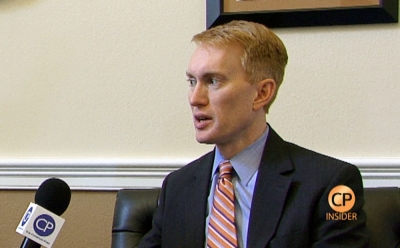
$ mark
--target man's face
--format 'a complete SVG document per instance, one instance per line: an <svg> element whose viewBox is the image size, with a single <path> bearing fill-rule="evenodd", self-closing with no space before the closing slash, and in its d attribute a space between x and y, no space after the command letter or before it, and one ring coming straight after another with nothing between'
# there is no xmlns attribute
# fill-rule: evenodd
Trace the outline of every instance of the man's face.
<svg viewBox="0 0 400 248"><path fill-rule="evenodd" d="M187 75L190 86L188 97L192 111L197 141L201 143L214 144L218 146L225 146L234 147L243 143L253 142L254 134L253 124L254 126L255 112L253 103L257 95L257 90L256 85L248 83L248 78L241 64L242 47L234 45L223 47L218 47L207 45L199 45L191 57L187 71Z"/></svg>

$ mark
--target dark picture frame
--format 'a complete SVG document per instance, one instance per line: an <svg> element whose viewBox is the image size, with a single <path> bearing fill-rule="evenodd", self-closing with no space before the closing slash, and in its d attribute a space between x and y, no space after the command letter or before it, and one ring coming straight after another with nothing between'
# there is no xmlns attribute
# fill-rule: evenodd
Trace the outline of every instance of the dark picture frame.
<svg viewBox="0 0 400 248"><path fill-rule="evenodd" d="M392 23L398 23L399 0L348 0L348 4L342 4L347 1L334 1L326 2L331 6L320 6L321 0L303 0L309 5L304 8L295 5L293 0L278 1L274 0L206 0L206 24L207 28L226 23L232 20L244 20L258 22L272 28L298 27L321 26L346 25L363 24ZM275 9L273 5L286 5Z"/></svg>

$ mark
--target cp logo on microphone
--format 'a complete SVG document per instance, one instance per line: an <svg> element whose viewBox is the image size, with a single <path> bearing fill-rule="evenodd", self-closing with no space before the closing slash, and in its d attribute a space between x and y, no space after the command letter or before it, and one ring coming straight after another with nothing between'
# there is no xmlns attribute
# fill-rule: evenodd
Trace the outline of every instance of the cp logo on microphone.
<svg viewBox="0 0 400 248"><path fill-rule="evenodd" d="M33 226L36 233L41 236L48 236L52 234L55 229L55 222L53 218L49 215L46 214L42 214L35 219Z"/></svg>
<svg viewBox="0 0 400 248"><path fill-rule="evenodd" d="M30 217L32 213L33 209L33 207L30 207L26 213L22 221L21 226L24 226L26 224Z"/></svg>

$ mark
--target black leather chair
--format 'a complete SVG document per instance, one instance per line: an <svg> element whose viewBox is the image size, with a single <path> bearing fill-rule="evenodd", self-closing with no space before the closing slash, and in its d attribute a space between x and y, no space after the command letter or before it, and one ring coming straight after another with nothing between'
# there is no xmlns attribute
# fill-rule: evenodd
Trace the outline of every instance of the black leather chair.
<svg viewBox="0 0 400 248"><path fill-rule="evenodd" d="M160 189L140 189L120 190L117 194L114 215L112 233L112 248L129 248L136 247L143 235L149 231L151 227L152 217L157 205ZM400 247L400 201L399 188L385 188L366 188L364 192L365 196L365 202L364 209L367 215L367 225L371 233L370 247L375 248L383 248Z"/></svg>
<svg viewBox="0 0 400 248"><path fill-rule="evenodd" d="M160 191L159 187L154 189L124 189L117 192L113 221L112 234L112 248L131 248L136 247L141 239L151 228L153 214L157 206L158 198Z"/></svg>
<svg viewBox="0 0 400 248"><path fill-rule="evenodd" d="M371 248L383 248L400 247L400 205L399 188L385 188L364 188L364 195L365 201L364 210L367 215L367 226L370 231L371 236L370 245Z"/></svg>

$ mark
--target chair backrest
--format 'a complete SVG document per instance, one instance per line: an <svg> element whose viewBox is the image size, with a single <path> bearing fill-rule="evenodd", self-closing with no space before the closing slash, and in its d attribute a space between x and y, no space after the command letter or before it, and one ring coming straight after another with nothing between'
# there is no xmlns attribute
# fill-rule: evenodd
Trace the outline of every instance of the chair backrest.
<svg viewBox="0 0 400 248"><path fill-rule="evenodd" d="M153 215L156 208L160 191L159 187L154 189L136 189L122 190L118 191L115 206L112 231L112 248L128 248L136 247L141 239L151 228Z"/></svg>
<svg viewBox="0 0 400 248"><path fill-rule="evenodd" d="M400 205L399 188L395 187L391 188L380 187L376 188L364 188L364 195L365 201L364 210L367 216L367 226L370 231L371 238L370 241L370 247L375 248L383 248L400 247Z"/></svg>
<svg viewBox="0 0 400 248"><path fill-rule="evenodd" d="M140 240L151 228L153 215L156 208L160 189L139 189L121 190L117 193L112 232L112 248L129 248L137 246ZM364 193L365 201L364 210L367 215L367 226L371 234L370 247L375 248L383 248L400 247L400 195L399 188L382 188L365 188Z"/></svg>

